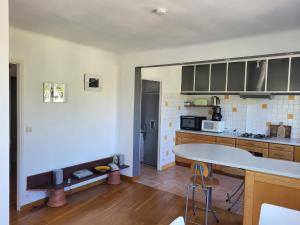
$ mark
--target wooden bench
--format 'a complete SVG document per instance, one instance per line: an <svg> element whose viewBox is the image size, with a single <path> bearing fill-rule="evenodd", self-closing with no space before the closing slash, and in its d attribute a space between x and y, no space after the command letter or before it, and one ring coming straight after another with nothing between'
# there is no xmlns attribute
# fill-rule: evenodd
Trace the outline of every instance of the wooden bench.
<svg viewBox="0 0 300 225"><path fill-rule="evenodd" d="M47 205L51 207L59 207L64 205L67 203L64 188L67 187L102 176L110 173L110 171L102 172L95 172L94 169L96 166L103 165L107 165L113 161L113 157L110 157L102 159L93 161L72 166L63 168L63 184L55 185L53 181L53 175L52 171L50 171L30 176L27 177L27 191L48 191L49 197ZM94 172L94 174L88 177L80 179L77 179L72 176L72 173L76 171L82 169L88 169ZM120 170L130 167L127 165L119 166ZM69 178L71 178L71 182L67 183Z"/></svg>

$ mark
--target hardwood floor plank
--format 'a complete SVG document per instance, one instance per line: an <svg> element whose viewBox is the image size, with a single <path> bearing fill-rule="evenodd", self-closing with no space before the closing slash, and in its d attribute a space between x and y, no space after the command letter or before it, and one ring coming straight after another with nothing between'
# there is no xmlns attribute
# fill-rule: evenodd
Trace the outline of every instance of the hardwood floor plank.
<svg viewBox="0 0 300 225"><path fill-rule="evenodd" d="M68 204L60 208L55 208L43 207L29 212L23 213L11 212L11 224L14 225L157 225L167 225L177 217L184 214L185 202L184 198L173 194L137 183L128 182L124 182L120 185L113 185L103 184L75 194L68 197ZM242 225L242 216L227 212L223 210L218 210L221 220L220 225ZM203 213L200 219L203 220Z"/></svg>

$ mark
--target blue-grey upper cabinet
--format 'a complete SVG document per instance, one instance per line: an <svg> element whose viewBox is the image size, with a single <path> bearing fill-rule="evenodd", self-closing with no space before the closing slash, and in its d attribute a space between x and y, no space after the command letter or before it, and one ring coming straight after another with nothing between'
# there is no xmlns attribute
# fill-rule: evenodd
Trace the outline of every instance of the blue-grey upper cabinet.
<svg viewBox="0 0 300 225"><path fill-rule="evenodd" d="M211 64L211 76L210 91L213 92L225 92L226 88L226 77L227 63L214 63L216 64Z"/></svg>
<svg viewBox="0 0 300 225"><path fill-rule="evenodd" d="M182 66L181 87L181 92L189 92L194 91L194 80L195 70L195 66Z"/></svg>
<svg viewBox="0 0 300 225"><path fill-rule="evenodd" d="M202 64L204 65L198 65L196 66L195 79L195 91L198 92L208 92L209 90L209 77L210 65L206 64Z"/></svg>
<svg viewBox="0 0 300 225"><path fill-rule="evenodd" d="M288 83L289 63L289 58L281 58L277 59L270 59L268 62L268 68L267 87L267 91L275 91L273 92L281 91L285 92L288 91Z"/></svg>
<svg viewBox="0 0 300 225"><path fill-rule="evenodd" d="M246 82L246 90L247 92L251 91L256 92L260 92L265 91L266 70L266 66L267 66L266 60L257 60L253 61L248 61L247 63Z"/></svg>
<svg viewBox="0 0 300 225"><path fill-rule="evenodd" d="M296 57L291 59L290 77L290 91L300 91L300 57Z"/></svg>
<svg viewBox="0 0 300 225"><path fill-rule="evenodd" d="M242 92L244 91L245 77L245 71L246 63L244 62L232 62L228 63L228 69L227 92Z"/></svg>

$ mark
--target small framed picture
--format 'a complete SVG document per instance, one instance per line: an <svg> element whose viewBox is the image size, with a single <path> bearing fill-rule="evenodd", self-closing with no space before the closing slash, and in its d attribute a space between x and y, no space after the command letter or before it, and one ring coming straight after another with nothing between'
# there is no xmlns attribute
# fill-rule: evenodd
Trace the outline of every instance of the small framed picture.
<svg viewBox="0 0 300 225"><path fill-rule="evenodd" d="M103 84L103 80L101 75L89 74L85 74L84 77L84 87L85 91L102 91Z"/></svg>
<svg viewBox="0 0 300 225"><path fill-rule="evenodd" d="M43 84L43 98L45 103L61 103L66 102L66 84L58 83L54 83L46 82L44 83Z"/></svg>

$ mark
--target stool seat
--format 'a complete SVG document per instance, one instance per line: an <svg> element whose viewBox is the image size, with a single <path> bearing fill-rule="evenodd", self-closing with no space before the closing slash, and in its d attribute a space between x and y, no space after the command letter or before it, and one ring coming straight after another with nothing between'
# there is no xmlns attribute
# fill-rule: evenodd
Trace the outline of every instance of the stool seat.
<svg viewBox="0 0 300 225"><path fill-rule="evenodd" d="M216 178L212 177L210 178L204 178L205 186L208 187L214 187L218 185L219 185L219 180ZM202 182L201 178L197 176L196 180L196 184L202 186ZM193 183L194 179L194 176L193 175L190 179Z"/></svg>

